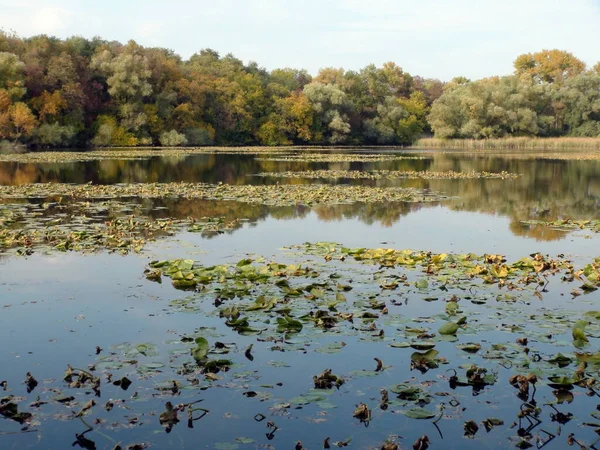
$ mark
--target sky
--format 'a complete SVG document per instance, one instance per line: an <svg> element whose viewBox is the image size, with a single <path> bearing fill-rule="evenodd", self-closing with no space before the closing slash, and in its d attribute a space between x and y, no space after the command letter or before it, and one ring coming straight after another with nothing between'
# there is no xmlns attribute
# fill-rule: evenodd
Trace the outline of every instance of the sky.
<svg viewBox="0 0 600 450"><path fill-rule="evenodd" d="M370 63L379 65L392 60L411 74L448 80L456 76L464 76L473 79L494 75L506 75L512 73L512 63L519 54L555 48L570 51L590 66L600 61L600 0L229 0L0 0L0 28L27 37L38 34L48 34L63 38L75 35L125 42L132 39L142 45L170 48L186 59L201 48L211 48L223 55L231 53L245 62L254 61L270 70L283 67L305 68L313 75L322 67L339 67L356 70Z"/></svg>

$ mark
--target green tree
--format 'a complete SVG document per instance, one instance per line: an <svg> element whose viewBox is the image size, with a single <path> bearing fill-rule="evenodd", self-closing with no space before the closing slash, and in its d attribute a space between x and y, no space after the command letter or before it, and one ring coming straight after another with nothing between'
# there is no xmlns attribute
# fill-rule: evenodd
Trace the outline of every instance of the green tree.
<svg viewBox="0 0 600 450"><path fill-rule="evenodd" d="M526 75L521 77L514 76L506 77L493 77L448 88L440 98L433 104L428 121L437 138L488 138L515 135L535 136L548 134L555 119L553 115L551 90L545 86L536 84L531 76Z"/></svg>
<svg viewBox="0 0 600 450"><path fill-rule="evenodd" d="M185 135L174 130L169 130L171 131L161 133L159 140L161 145L167 147L172 147L185 146L188 142L188 141Z"/></svg>
<svg viewBox="0 0 600 450"><path fill-rule="evenodd" d="M563 124L567 133L574 136L579 136L600 137L600 74L596 74L589 72L575 77L569 78L556 94L556 103L563 105Z"/></svg>
<svg viewBox="0 0 600 450"><path fill-rule="evenodd" d="M5 89L13 100L19 100L25 93L23 76L24 68L24 64L15 54L7 52L0 52L0 89Z"/></svg>
<svg viewBox="0 0 600 450"><path fill-rule="evenodd" d="M120 126L130 132L136 132L147 123L147 118L143 110L143 99L151 94L153 88L149 82L151 74L147 57L143 53L142 48L132 40L127 45L113 49L106 48L95 54L91 61L91 67L106 78L106 82L108 86L108 92L116 104L117 114L120 119Z"/></svg>
<svg viewBox="0 0 600 450"><path fill-rule="evenodd" d="M348 112L353 108L345 93L333 84L326 84L316 81L305 86L303 91L304 95L310 103L314 112L313 127L313 134L315 142L324 141L334 144L342 143L347 141L351 129L348 120Z"/></svg>

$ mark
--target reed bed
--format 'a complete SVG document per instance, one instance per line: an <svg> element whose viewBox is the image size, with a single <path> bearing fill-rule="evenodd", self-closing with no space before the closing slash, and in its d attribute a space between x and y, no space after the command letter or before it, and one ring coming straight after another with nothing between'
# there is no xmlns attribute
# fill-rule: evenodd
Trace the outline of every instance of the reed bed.
<svg viewBox="0 0 600 450"><path fill-rule="evenodd" d="M509 138L485 139L451 139L425 138L417 140L411 148L416 149L422 148L429 149L447 149L470 150L558 150L562 149L575 150L600 150L600 138L574 137L542 138L516 137Z"/></svg>

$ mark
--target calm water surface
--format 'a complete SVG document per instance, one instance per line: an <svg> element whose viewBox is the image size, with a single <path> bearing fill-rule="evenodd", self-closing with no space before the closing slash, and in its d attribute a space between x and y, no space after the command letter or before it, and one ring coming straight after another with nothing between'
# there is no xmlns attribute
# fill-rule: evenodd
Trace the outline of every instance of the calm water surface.
<svg viewBox="0 0 600 450"><path fill-rule="evenodd" d="M191 258L208 265L234 262L252 253L283 260L282 247L305 242L332 241L351 247L386 247L454 253L503 254L511 261L536 252L552 255L566 254L579 266L600 255L600 236L588 231L567 232L523 225L521 220L600 219L600 161L571 161L424 152L410 152L427 158L373 163L317 163L268 161L268 155L203 155L58 164L0 163L0 185L50 182L103 184L177 181L238 184L281 183L362 183L368 185L417 187L445 193L451 199L436 204L408 204L269 207L227 202L168 199L140 202L144 213L154 217L223 217L246 219L238 229L209 239L187 231L152 244L140 255L54 253L0 257L0 381L7 380L8 390L0 394L24 397L23 410L36 412L34 425L24 431L19 423L0 417L0 449L111 448L144 442L157 449L184 448L292 448L299 439L307 450L322 448L324 439L331 436L331 442L353 438L348 448L375 448L390 437L408 449L419 436L428 435L432 449L515 448L528 424L520 424L517 414L522 404L506 380L515 372L509 367L494 365L499 377L496 385L475 393L470 387L450 391L457 403L435 427L431 420L413 420L399 413L400 407L379 410L379 389L404 382L433 383L431 394L448 394L447 370L474 363L491 366L490 361L457 351L454 342L441 342L435 348L452 363L422 374L410 368L410 349L395 349L384 343L355 336L336 336L335 332L318 334L304 351L276 352L253 336L241 336L224 326L210 302L194 313L174 309L169 302L191 295L174 289L168 281L159 284L146 280L142 271L154 259ZM95 429L83 435L95 445L77 438L88 426L74 416L94 393L69 390L60 380L67 364L84 368L97 363L96 345L103 348L102 355L123 353L124 344L151 343L157 347L151 356L138 355L139 364L160 363L165 367L155 376L138 375L127 391L107 383L86 421ZM189 385L174 396L157 389L175 379L186 385L170 364L180 352L190 352L180 338L196 333L237 346L238 351L227 356L235 365L207 390ZM313 169L358 170L505 171L522 175L514 180L404 180L378 181L292 179L254 176L259 172L309 170ZM555 405L564 413L571 412L579 419L561 425L552 419L553 409L545 408L539 418L542 423L532 430L532 444L561 428L561 435L544 448L564 449L569 432L590 445L598 436L581 422L593 422L598 398L586 396L584 390L578 391L572 404ZM570 288L555 280L542 301L514 305L526 316L550 312L600 309L597 292L576 298L569 296ZM282 409L277 406L311 390L313 376L328 368L349 379L338 391L326 393L324 401ZM180 413L182 421L166 434L158 419L166 401L185 403L197 400L210 412L188 429L186 413ZM398 294L406 304L390 307L390 315L407 319L437 315L444 309L440 302L423 302L416 294ZM491 326L475 334L459 335L460 342L514 342L515 335ZM486 417L499 417L505 424L488 432L481 428L474 439L464 438L462 425L467 419L479 422ZM44 405L35 410L27 406L39 396L48 399L65 394L77 395L78 406ZM362 401L373 409L373 418L368 427L351 417L354 407ZM315 352L316 348L342 340L347 346L334 355ZM375 355L390 367L376 376L347 375L375 369ZM539 386L538 405L556 401L549 386ZM23 380L30 371L40 383L32 393L27 393ZM473 306L473 315L494 324L485 306ZM573 353L568 336L557 336L561 353ZM392 322L385 324L386 336L393 338L400 325ZM530 346L538 352L551 351L542 340ZM253 362L244 358L243 349L253 343ZM108 412L104 406L108 400L125 400ZM279 426L277 432L269 436L268 420ZM250 390L259 394L251 398L242 394ZM267 417L263 422L255 419L257 413Z"/></svg>

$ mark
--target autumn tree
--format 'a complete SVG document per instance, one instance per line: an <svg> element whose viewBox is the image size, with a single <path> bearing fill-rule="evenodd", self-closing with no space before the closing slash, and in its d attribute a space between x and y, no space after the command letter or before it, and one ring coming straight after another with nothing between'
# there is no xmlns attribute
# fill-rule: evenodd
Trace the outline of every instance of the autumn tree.
<svg viewBox="0 0 600 450"><path fill-rule="evenodd" d="M260 143L264 145L289 145L293 143L306 143L310 142L312 136L311 129L313 122L313 110L307 97L301 92L294 92L290 96L276 100L274 111L260 127L257 133L257 137Z"/></svg>
<svg viewBox="0 0 600 450"><path fill-rule="evenodd" d="M576 57L571 53L564 51L555 49L553 50L543 50L539 52L523 54L517 57L514 62L515 74L519 76L525 74L532 76L537 82L554 83L561 83L568 78L582 73L585 69L585 63Z"/></svg>
<svg viewBox="0 0 600 450"><path fill-rule="evenodd" d="M22 135L29 136L33 133L36 125L36 121L35 117L27 105L22 102L18 102L11 105L3 112L0 109L0 138L9 138L13 140L17 144ZM4 99L0 101L6 103Z"/></svg>

